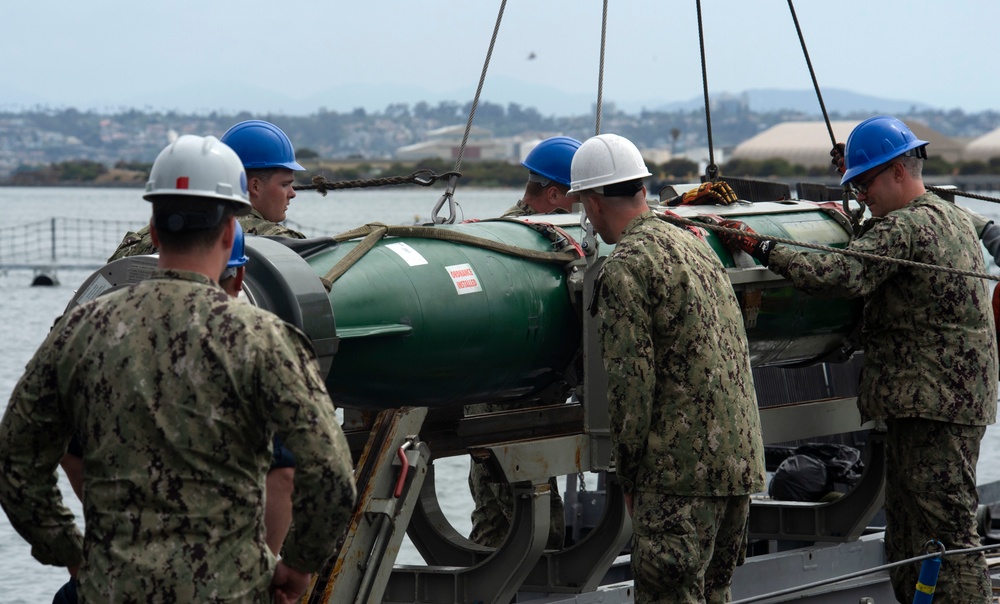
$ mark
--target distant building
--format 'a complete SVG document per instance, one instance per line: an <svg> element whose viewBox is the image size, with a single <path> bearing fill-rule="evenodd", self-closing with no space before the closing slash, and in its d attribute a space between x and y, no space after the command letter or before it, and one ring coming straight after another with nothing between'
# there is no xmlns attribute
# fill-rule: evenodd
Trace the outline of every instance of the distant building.
<svg viewBox="0 0 1000 604"><path fill-rule="evenodd" d="M418 143L396 148L395 159L411 161L432 158L453 161L457 159L466 126L449 126L429 131L426 134L428 140ZM463 155L463 161L475 161L488 160L511 161L518 157L516 140L494 137L490 130L473 126L470 132Z"/></svg>
<svg viewBox="0 0 1000 604"><path fill-rule="evenodd" d="M963 159L967 161L978 161L989 162L990 159L1000 157L1000 127L969 142L964 149L963 154Z"/></svg>
<svg viewBox="0 0 1000 604"><path fill-rule="evenodd" d="M730 159L741 159L758 161L779 158L792 164L808 167L829 167L831 159L830 152L832 145L826 123L822 121L807 122L788 122L776 125L737 145L732 151ZM959 161L963 151L961 143L917 122L906 123L918 138L929 141L928 154L932 157L939 157L949 162ZM845 142L859 120L846 121L832 121L831 126L837 142Z"/></svg>

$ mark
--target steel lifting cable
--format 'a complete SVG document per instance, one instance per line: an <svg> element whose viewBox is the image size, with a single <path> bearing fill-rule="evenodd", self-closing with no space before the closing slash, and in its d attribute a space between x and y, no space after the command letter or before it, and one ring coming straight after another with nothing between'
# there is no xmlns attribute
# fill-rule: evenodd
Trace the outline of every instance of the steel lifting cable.
<svg viewBox="0 0 1000 604"><path fill-rule="evenodd" d="M501 0L500 6L491 39L469 115L461 144L457 156L453 175L449 177L447 188L432 210L432 219L434 223L439 224L445 223L452 224L456 221L456 211L454 195L464 153L468 140L487 72L502 20L507 0ZM449 208L449 217L445 218L438 216L439 212L447 201Z"/></svg>
<svg viewBox="0 0 1000 604"><path fill-rule="evenodd" d="M714 146L712 132L710 110L710 102L708 86L707 69L701 5L701 0L696 0L699 39L705 107L709 154L709 162L706 168L706 172L705 176L707 181L714 182L717 180L719 171L714 159Z"/></svg>
<svg viewBox="0 0 1000 604"><path fill-rule="evenodd" d="M823 99L820 87L811 60L792 0L787 0L788 5L810 75L830 138L832 147L836 148L837 144L836 137L833 131L831 121ZM849 203L851 198L851 191L849 185L843 184L842 203L844 212L850 217L856 231L864 211L863 205L855 212L850 211Z"/></svg>
<svg viewBox="0 0 1000 604"><path fill-rule="evenodd" d="M758 234L757 238L766 239L778 243L806 248L829 253L837 253L842 255L855 257L866 260L893 263L912 268L931 270L968 277L979 278L1000 282L1000 276L957 269L907 260L888 257L879 255L799 241L773 236L766 236ZM676 225L688 227L704 228L719 233L737 236L746 236L746 232L709 223L689 220L681 217L657 214L661 219Z"/></svg>
<svg viewBox="0 0 1000 604"><path fill-rule="evenodd" d="M942 551L922 555L882 565L836 577L799 586L734 601L732 604L749 604L787 595L804 594L811 589L865 576L886 570L915 563L934 558L979 553L991 550L1000 549L1000 544L994 544L983 546L947 551L942 547Z"/></svg>
<svg viewBox="0 0 1000 604"><path fill-rule="evenodd" d="M832 123L825 105L815 72L792 0L787 0L788 5L810 75L830 138L832 147L837 145L836 137L832 128ZM927 185L924 188L937 194L955 195L995 203L1000 203L1000 199L993 197ZM847 186L845 184L845 211L846 209L846 199L850 194ZM859 217L863 212L863 208L858 213ZM853 213L847 213L853 217Z"/></svg>
<svg viewBox="0 0 1000 604"><path fill-rule="evenodd" d="M595 135L601 135L601 125L603 105L603 85L605 60L607 25L608 7L608 0L604 0L603 5L603 10L600 49L598 82L596 112Z"/></svg>
<svg viewBox="0 0 1000 604"><path fill-rule="evenodd" d="M832 124L827 111L808 51L792 0L787 0L791 14L812 81L831 141L831 145L835 146L837 143L835 135L832 128Z"/></svg>

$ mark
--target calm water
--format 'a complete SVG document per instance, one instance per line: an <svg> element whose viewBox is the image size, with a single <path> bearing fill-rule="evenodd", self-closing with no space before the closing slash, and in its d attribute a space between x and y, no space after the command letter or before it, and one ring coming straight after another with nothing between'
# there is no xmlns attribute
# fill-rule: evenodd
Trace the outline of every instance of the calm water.
<svg viewBox="0 0 1000 604"><path fill-rule="evenodd" d="M5 409L7 400L26 364L89 271L58 271L60 285L55 287L30 287L32 273L24 271L0 272L0 341L7 342L0 350L0 410ZM330 193L326 198L311 192L303 192L291 203L288 219L306 227L308 234L335 234L374 221L396 224L412 224L416 219L428 220L442 189L395 188L389 189ZM99 218L134 221L137 228L149 220L149 205L141 199L141 191L116 189L0 188L0 213L6 217L5 226L14 226L52 217ZM31 557L29 547L13 530L4 514L0 515L0 604L47 602L68 577L66 570L41 565ZM471 527L469 519L472 503L466 484L468 458L456 457L435 462L441 507L457 529L467 535ZM458 190L457 198L462 207L458 218L479 218L497 216L517 200L519 190ZM992 427L987 432L978 469L981 483L1000 480L1000 428ZM61 474L60 481L67 504L80 521L81 507ZM973 209L1000 221L1000 207L980 202L969 202ZM420 563L420 557L405 542L398 563ZM112 242L107 252L111 253L116 242Z"/></svg>

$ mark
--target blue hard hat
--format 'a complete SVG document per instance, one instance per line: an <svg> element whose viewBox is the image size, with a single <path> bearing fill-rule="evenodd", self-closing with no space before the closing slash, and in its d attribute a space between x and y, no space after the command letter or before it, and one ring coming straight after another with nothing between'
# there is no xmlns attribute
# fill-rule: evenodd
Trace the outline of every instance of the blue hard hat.
<svg viewBox="0 0 1000 604"><path fill-rule="evenodd" d="M873 168L916 149L929 145L928 141L918 139L902 121L888 116L876 116L863 121L854 128L847 140L845 152L845 172L841 181L842 185Z"/></svg>
<svg viewBox="0 0 1000 604"><path fill-rule="evenodd" d="M219 139L234 150L240 158L245 169L286 168L293 170L304 170L303 166L296 162L294 149L289 139L282 130L270 122L259 120L247 120L234 125Z"/></svg>
<svg viewBox="0 0 1000 604"><path fill-rule="evenodd" d="M235 224L236 230L230 259L227 263L227 268L236 268L245 265L248 261L248 257L245 253L245 237L243 229L238 220Z"/></svg>
<svg viewBox="0 0 1000 604"><path fill-rule="evenodd" d="M562 136L556 136L544 140L537 144L528 154L522 163L523 166L547 179L569 186L571 181L571 166L573 157L577 149L581 146L581 142L570 137Z"/></svg>

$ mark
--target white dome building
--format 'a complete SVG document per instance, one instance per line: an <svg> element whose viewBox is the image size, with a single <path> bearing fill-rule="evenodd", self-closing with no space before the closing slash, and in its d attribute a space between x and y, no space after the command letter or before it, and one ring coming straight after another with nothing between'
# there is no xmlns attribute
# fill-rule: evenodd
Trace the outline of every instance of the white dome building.
<svg viewBox="0 0 1000 604"><path fill-rule="evenodd" d="M741 159L757 161L778 158L786 160L791 164L809 167L829 167L831 159L830 152L832 146L825 121L813 121L811 122L789 122L778 124L739 144L732 151L729 159ZM958 161L962 151L961 145L956 141L937 132L918 122L906 123L918 138L929 141L928 153L932 157L940 157L950 162ZM832 121L831 126L837 142L845 142L851 132L860 120Z"/></svg>
<svg viewBox="0 0 1000 604"><path fill-rule="evenodd" d="M978 161L989 162L990 159L1000 157L1000 127L969 142L966 146L963 153L963 159L967 161Z"/></svg>

